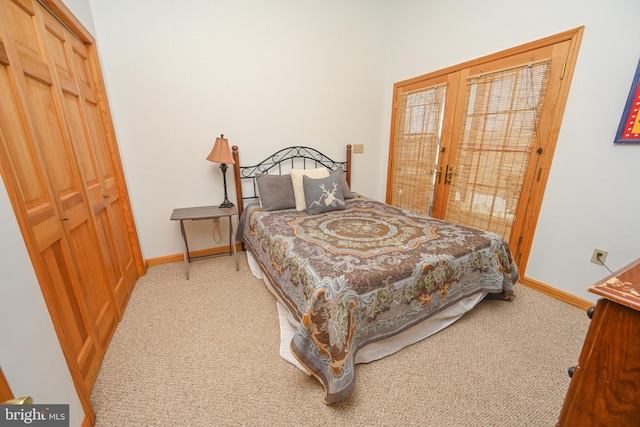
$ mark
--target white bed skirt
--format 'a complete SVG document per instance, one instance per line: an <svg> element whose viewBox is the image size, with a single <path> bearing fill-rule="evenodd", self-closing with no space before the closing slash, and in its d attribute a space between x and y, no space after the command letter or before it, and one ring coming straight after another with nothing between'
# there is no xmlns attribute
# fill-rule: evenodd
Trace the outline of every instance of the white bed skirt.
<svg viewBox="0 0 640 427"><path fill-rule="evenodd" d="M483 292L472 295L441 311L433 316L394 336L371 343L359 349L356 355L355 364L367 363L384 357L394 353L407 346L417 342L443 329L452 324L478 304L487 294ZM264 275L260 267L250 252L246 251L248 264L251 272L257 278L263 280L267 288L276 298L276 302L279 319L281 339L280 344L280 356L306 373L307 371L290 352L290 343L297 330L298 322L279 300L269 281Z"/></svg>

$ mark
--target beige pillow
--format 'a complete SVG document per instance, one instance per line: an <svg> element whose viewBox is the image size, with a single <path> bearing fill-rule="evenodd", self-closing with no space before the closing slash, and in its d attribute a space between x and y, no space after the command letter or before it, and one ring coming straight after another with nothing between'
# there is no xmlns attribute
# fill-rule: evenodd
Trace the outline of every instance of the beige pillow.
<svg viewBox="0 0 640 427"><path fill-rule="evenodd" d="M312 169L291 169L290 174L295 198L296 208L297 211L304 211L306 208L305 197L303 183L303 176L307 176L314 179L328 177L330 173L328 169L324 167L320 168Z"/></svg>

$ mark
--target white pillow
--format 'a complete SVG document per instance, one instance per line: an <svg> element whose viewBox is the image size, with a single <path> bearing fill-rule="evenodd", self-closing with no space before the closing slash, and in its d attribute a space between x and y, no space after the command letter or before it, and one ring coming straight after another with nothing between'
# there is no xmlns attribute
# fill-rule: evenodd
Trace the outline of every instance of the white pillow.
<svg viewBox="0 0 640 427"><path fill-rule="evenodd" d="M296 204L296 211L304 211L306 208L305 197L303 183L303 175L315 179L328 177L330 173L328 169L324 167L321 168L311 169L292 169L290 172Z"/></svg>

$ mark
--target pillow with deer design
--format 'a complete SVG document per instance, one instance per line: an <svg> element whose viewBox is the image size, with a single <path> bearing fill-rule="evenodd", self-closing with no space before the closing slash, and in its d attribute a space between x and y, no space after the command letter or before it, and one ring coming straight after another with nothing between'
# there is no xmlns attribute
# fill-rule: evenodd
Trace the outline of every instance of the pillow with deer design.
<svg viewBox="0 0 640 427"><path fill-rule="evenodd" d="M346 204L344 200L342 189L342 184L340 176L334 174L327 177L314 179L307 176L303 176L303 184L306 208L306 212L311 215L337 210L346 209Z"/></svg>
<svg viewBox="0 0 640 427"><path fill-rule="evenodd" d="M297 211L303 211L306 209L303 182L303 176L307 176L315 179L329 176L329 170L325 167L319 167L321 168L309 169L291 169L290 174L294 193L296 208Z"/></svg>

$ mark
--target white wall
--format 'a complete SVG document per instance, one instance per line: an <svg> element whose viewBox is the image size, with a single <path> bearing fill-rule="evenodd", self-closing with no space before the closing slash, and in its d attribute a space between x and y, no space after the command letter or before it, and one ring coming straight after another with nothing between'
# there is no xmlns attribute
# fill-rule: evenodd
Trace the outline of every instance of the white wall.
<svg viewBox="0 0 640 427"><path fill-rule="evenodd" d="M239 145L242 164L257 163L278 148L294 145L307 145L318 147L337 160L344 160L346 144L365 144L365 154L355 156L354 187L364 193L375 194L387 168L372 175L365 165L379 163L386 154L378 149L384 129L382 122L387 113L383 100L387 89L382 80L383 59L379 54L386 17L368 1L232 1L142 1L114 0L92 2L100 54L144 255L148 258L181 253L179 226L169 220L172 208L221 203L223 198L221 173L218 165L205 160L217 135L223 132L232 145ZM209 223L189 223L191 249L213 246ZM228 172L229 197L234 201L233 180Z"/></svg>
<svg viewBox="0 0 640 427"><path fill-rule="evenodd" d="M205 159L217 134L223 133L241 149L242 164L255 163L277 148L296 144L313 145L340 159L346 143L365 143L365 155L354 155L353 190L384 201L392 83L584 25L585 33L527 272L527 276L585 299L596 300L585 288L609 273L588 261L595 246L609 251L608 266L615 271L640 256L633 246L640 236L639 203L632 186L639 181L640 146L616 146L612 143L640 53L640 27L634 22L640 11L638 0L614 0L604 3L593 0L540 0L534 3L492 0L482 2L421 0L377 1L246 0L237 2L90 0L110 100L144 255L151 258L181 253L179 227L168 219L174 207L220 203L222 196L220 169ZM208 224L188 224L193 249L212 245Z"/></svg>
<svg viewBox="0 0 640 427"><path fill-rule="evenodd" d="M63 0L63 2L69 9L74 15L91 34L95 35L95 29L93 19L92 12L89 0Z"/></svg>

